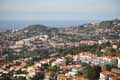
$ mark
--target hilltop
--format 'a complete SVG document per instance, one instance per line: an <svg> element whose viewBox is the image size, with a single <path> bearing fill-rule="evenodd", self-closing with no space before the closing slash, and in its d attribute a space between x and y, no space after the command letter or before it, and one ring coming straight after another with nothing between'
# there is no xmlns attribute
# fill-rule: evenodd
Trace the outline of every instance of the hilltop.
<svg viewBox="0 0 120 80"><path fill-rule="evenodd" d="M7 32L3 33L6 35L4 37L11 40L18 40L30 37L37 36L41 34L45 34L51 36L57 35L58 36L66 40L78 40L78 41L82 39L90 39L95 40L102 39L117 40L115 39L119 40L120 38L120 20L118 19L113 19L115 20L111 20L103 21L99 23L90 23L77 26L73 26L61 28L51 28L51 27L38 24L32 25L29 26L20 30L13 32Z"/></svg>

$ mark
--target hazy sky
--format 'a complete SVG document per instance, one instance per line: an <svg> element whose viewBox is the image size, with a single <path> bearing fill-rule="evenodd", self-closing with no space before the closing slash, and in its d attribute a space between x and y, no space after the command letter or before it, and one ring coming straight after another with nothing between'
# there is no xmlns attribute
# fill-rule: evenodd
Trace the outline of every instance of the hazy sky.
<svg viewBox="0 0 120 80"><path fill-rule="evenodd" d="M120 20L120 0L0 0L0 20L101 20L119 18Z"/></svg>

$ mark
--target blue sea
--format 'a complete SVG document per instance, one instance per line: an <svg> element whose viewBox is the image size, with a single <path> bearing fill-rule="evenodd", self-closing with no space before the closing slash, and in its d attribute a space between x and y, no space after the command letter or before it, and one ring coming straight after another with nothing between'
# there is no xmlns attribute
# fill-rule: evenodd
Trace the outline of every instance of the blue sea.
<svg viewBox="0 0 120 80"><path fill-rule="evenodd" d="M43 20L35 21L23 21L22 20L20 21L21 20L17 21L19 20L15 21L10 20L12 21L4 20L0 20L0 31L2 31L10 29L21 29L30 25L39 24L44 25L50 27L63 27L76 26L89 23L94 22L98 22L98 20L49 20L51 21L47 20L41 21Z"/></svg>

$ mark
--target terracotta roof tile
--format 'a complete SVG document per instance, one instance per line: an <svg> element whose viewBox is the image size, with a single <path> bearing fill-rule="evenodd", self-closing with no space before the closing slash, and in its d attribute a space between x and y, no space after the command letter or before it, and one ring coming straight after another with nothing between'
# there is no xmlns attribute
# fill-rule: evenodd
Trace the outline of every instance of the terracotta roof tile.
<svg viewBox="0 0 120 80"><path fill-rule="evenodd" d="M104 76L111 75L113 74L109 71L102 71L101 74L106 75Z"/></svg>

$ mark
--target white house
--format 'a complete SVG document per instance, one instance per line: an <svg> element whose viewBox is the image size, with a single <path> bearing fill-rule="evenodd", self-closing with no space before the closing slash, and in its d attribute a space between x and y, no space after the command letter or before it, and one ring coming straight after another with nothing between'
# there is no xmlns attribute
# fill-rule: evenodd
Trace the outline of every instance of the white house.
<svg viewBox="0 0 120 80"><path fill-rule="evenodd" d="M118 58L118 68L120 68L120 58Z"/></svg>
<svg viewBox="0 0 120 80"><path fill-rule="evenodd" d="M99 80L112 80L111 77L112 73L108 71L103 71L100 73L100 77Z"/></svg>
<svg viewBox="0 0 120 80"><path fill-rule="evenodd" d="M80 56L80 61L88 64L93 64L97 65L100 64L104 64L117 65L117 57L106 56L98 57L97 56L92 54L93 53L87 52L82 52L81 54L80 52L79 58Z"/></svg>
<svg viewBox="0 0 120 80"><path fill-rule="evenodd" d="M80 61L85 63L89 63L88 64L92 62L92 59L96 57L96 56L88 52L83 52L81 53L80 54Z"/></svg>

